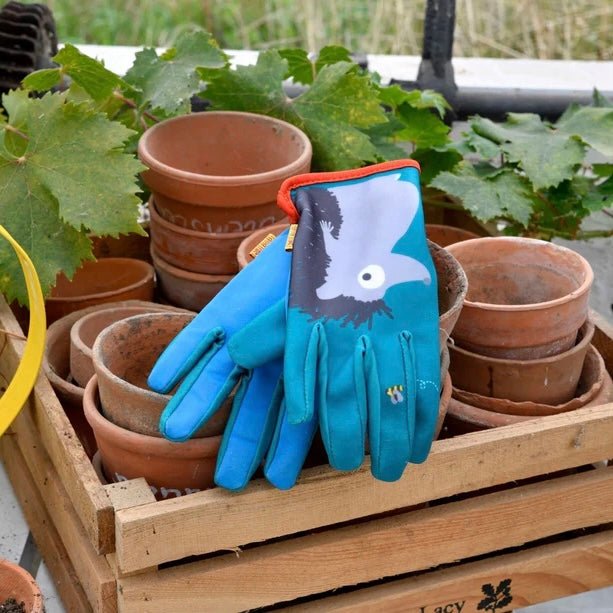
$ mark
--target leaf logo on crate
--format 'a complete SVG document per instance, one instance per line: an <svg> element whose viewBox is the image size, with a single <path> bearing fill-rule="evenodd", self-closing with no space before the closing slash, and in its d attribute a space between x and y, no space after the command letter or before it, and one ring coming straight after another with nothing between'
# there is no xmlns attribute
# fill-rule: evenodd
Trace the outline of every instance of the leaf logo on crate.
<svg viewBox="0 0 613 613"><path fill-rule="evenodd" d="M501 581L496 588L490 583L484 584L481 588L486 597L478 605L476 609L494 612L502 610L510 604L513 599L511 593L511 579L510 578Z"/></svg>

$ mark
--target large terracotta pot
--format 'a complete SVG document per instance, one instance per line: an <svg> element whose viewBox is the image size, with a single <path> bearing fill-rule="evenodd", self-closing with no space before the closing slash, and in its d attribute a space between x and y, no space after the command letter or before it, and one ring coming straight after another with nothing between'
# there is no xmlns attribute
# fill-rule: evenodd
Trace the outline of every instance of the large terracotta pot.
<svg viewBox="0 0 613 613"><path fill-rule="evenodd" d="M149 226L149 222L142 222L141 225L146 232L147 230L147 235L143 235L132 233L126 235L122 234L116 237L108 236L90 236L94 257L97 259L113 257L119 257L137 259L150 262L149 245L150 247Z"/></svg>
<svg viewBox="0 0 613 613"><path fill-rule="evenodd" d="M535 239L512 237L489 237L456 243L447 247L464 269L468 278L469 288L461 315L454 330L454 340L458 345L475 353L494 357L525 360L540 358L561 353L573 347L579 329L587 319L589 293L593 280L593 273L588 261L570 249Z"/></svg>
<svg viewBox="0 0 613 613"><path fill-rule="evenodd" d="M87 386L84 397L84 408L85 414L95 434L102 462L104 474L110 481L117 482L133 478L144 477L158 499L162 499L176 497L212 487L217 455L221 441L221 436L195 438L183 443L174 443L162 438L143 435L120 427L106 419L99 410L98 387L97 377L93 376Z"/></svg>
<svg viewBox="0 0 613 613"><path fill-rule="evenodd" d="M230 275L211 275L186 271L163 260L152 245L151 255L157 275L158 286L163 298L171 304L193 311L199 311L214 298L217 294L234 277Z"/></svg>
<svg viewBox="0 0 613 613"><path fill-rule="evenodd" d="M152 437L161 437L159 430L160 415L170 399L170 395L156 393L147 386L147 378L154 364L162 352L181 330L193 320L194 313L147 313L133 316L113 323L104 329L97 337L92 350L94 367L97 377L102 409L105 418L122 428ZM228 400L214 416L194 435L201 438L222 434L232 404Z"/></svg>
<svg viewBox="0 0 613 613"><path fill-rule="evenodd" d="M43 597L39 587L34 578L24 569L17 565L5 559L0 559L0 609L3 610L2 605L8 600L13 599L17 604L23 603L26 613L44 613L44 608Z"/></svg>
<svg viewBox="0 0 613 613"><path fill-rule="evenodd" d="M451 364L450 371L455 387L467 392L471 392L485 396L506 399L513 401L527 401L555 405L571 400L574 396L587 352L594 334L594 325L588 320L580 329L577 342L574 347L558 355L532 360L512 360L479 355L450 343Z"/></svg>
<svg viewBox="0 0 613 613"><path fill-rule="evenodd" d="M236 250L240 244L251 232L208 233L184 228L171 223L160 216L156 209L154 201L150 201L151 225L151 239L155 250L163 260L174 266L187 271L212 275L231 275L238 272L238 264L236 258Z"/></svg>
<svg viewBox="0 0 613 613"><path fill-rule="evenodd" d="M287 122L258 114L224 111L208 111L177 117L160 122L145 132L138 144L138 156L149 169L143 173L143 179L153 194L160 215L172 223L194 230L212 233L254 231L264 223L272 223L285 215L276 205L276 198L279 187L286 178L309 171L312 153L310 141L302 131Z"/></svg>
<svg viewBox="0 0 613 613"><path fill-rule="evenodd" d="M473 232L464 229L446 225L438 224L431 224L429 223L425 225L427 238L441 247L446 247L454 243L472 239L479 238L479 235Z"/></svg>
<svg viewBox="0 0 613 613"><path fill-rule="evenodd" d="M104 258L96 261L86 261L76 272L72 280L61 274L57 277L57 282L45 304L48 324L74 311L99 304L133 299L150 301L153 297L154 287L154 269L149 263L140 260L128 258Z"/></svg>

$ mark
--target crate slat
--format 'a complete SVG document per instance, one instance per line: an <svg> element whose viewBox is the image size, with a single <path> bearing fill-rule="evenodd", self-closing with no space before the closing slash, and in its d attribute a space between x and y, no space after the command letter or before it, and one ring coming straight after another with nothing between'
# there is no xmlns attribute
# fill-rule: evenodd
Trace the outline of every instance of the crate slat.
<svg viewBox="0 0 613 613"><path fill-rule="evenodd" d="M287 608L292 613L430 613L443 612L480 613L479 603L487 597L483 589L486 584L498 587L502 581L509 580L512 600L504 610L519 608L609 586L613 575L613 530L607 530L600 533L576 538L515 553L489 557L483 560L371 587L364 588L348 594L335 595Z"/></svg>
<svg viewBox="0 0 613 613"><path fill-rule="evenodd" d="M545 481L399 515L251 548L237 555L231 554L157 571L118 579L119 609L125 613L167 610L197 610L198 604L205 602L209 611L240 611L328 591L332 589L433 567L437 565L502 549L579 528L604 524L613 521L613 468L601 468L587 472ZM586 505L586 500L599 502Z"/></svg>

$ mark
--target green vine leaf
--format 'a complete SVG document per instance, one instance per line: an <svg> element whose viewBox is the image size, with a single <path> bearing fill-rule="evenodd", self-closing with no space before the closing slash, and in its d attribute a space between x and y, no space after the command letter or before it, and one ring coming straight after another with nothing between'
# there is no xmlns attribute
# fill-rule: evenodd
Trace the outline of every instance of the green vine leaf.
<svg viewBox="0 0 613 613"><path fill-rule="evenodd" d="M524 227L528 225L536 199L527 180L510 170L498 170L487 175L481 175L471 166L465 162L461 162L453 172L444 171L436 176L431 185L461 200L462 204L477 218L485 222L502 218L510 218L518 222Z"/></svg>
<svg viewBox="0 0 613 613"><path fill-rule="evenodd" d="M434 178L444 171L450 171L462 160L462 156L458 152L451 148L432 149L428 148L424 149L417 149L410 156L421 164L421 181L422 185L431 185Z"/></svg>
<svg viewBox="0 0 613 613"><path fill-rule="evenodd" d="M408 104L402 104L396 111L396 115L404 124L404 128L395 136L400 140L405 140L411 142L415 148L440 147L446 145L449 141L448 136L450 129L440 118L428 109L424 109L416 108Z"/></svg>
<svg viewBox="0 0 613 613"><path fill-rule="evenodd" d="M160 109L170 115L190 112L190 98L201 90L201 80L197 69L216 70L227 66L228 58L209 34L201 31L186 32L179 36L175 46L159 56L153 48L145 49L137 54L133 65L125 76L125 81L138 91L137 100L141 107L148 105L153 109Z"/></svg>
<svg viewBox="0 0 613 613"><path fill-rule="evenodd" d="M143 168L133 156L123 153L121 146L132 133L119 123L109 121L105 116L95 112L90 105L67 102L64 94L47 94L41 98L29 98L26 91L13 91L2 98L9 117L9 124L21 133L4 136L0 153L0 208L0 220L30 254L39 273L43 287L48 291L60 269L71 275L81 260L92 255L86 233L116 236L120 233L144 233L138 223L138 204L136 176ZM11 268L11 283L6 282L4 288L8 296L24 300L23 284ZM19 289L12 291L13 283Z"/></svg>
<svg viewBox="0 0 613 613"><path fill-rule="evenodd" d="M580 138L583 142L606 156L613 156L613 108L589 107L579 107L570 113L566 113L556 124L559 133Z"/></svg>
<svg viewBox="0 0 613 613"><path fill-rule="evenodd" d="M536 115L510 113L505 123L497 124L487 119L476 117L470 123L471 127L477 134L498 144L511 162L519 165L533 185L536 190L557 185L564 180L572 177L584 158L584 148L576 139L552 129Z"/></svg>
<svg viewBox="0 0 613 613"><path fill-rule="evenodd" d="M239 66L235 70L219 71L208 84L205 95L215 109L255 112L272 116L285 120L304 130L311 140L314 152L313 167L319 170L334 170L358 167L367 162L378 160L377 149L363 131L377 124L386 122L386 117L379 104L377 92L367 77L360 74L358 65L345 62L340 62L322 67L308 90L293 100L288 99L283 90L283 79L288 70L287 60L281 57L277 51L271 50L260 53L256 66Z"/></svg>
<svg viewBox="0 0 613 613"><path fill-rule="evenodd" d="M62 79L62 75L59 68L53 68L49 69L42 69L31 73L22 80L22 87L31 91L39 92L48 91L60 84Z"/></svg>
<svg viewBox="0 0 613 613"><path fill-rule="evenodd" d="M340 61L347 62L352 61L349 51L341 46L327 46L322 48L315 61L311 61L307 52L303 49L295 48L280 49L278 52L280 56L288 62L288 70L285 78L291 77L295 82L310 85L323 67Z"/></svg>

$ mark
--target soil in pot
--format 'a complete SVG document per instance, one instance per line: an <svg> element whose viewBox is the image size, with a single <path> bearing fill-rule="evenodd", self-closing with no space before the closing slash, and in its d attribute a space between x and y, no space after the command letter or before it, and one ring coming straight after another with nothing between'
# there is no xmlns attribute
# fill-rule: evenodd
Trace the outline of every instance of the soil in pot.
<svg viewBox="0 0 613 613"><path fill-rule="evenodd" d="M29 613L44 613L43 598L40 589L33 576L24 569L16 564L4 559L0 559L0 612L15 613L22 611Z"/></svg>
<svg viewBox="0 0 613 613"><path fill-rule="evenodd" d="M161 437L159 430L160 416L171 396L154 392L147 386L147 378L153 366L162 352L175 337L194 317L194 313L151 313L134 316L114 323L104 329L98 336L93 347L93 361L97 377L102 408L105 418L122 428L151 437ZM232 404L229 398L211 419L196 433L195 437L209 437L218 435L223 432Z"/></svg>
<svg viewBox="0 0 613 613"><path fill-rule="evenodd" d="M575 344L577 333L587 318L588 298L593 279L592 269L584 258L570 249L535 239L512 237L489 237L455 243L447 248L465 270L469 286L461 315L454 330L454 340L458 345L475 353L494 357L523 360L537 359L564 352Z"/></svg>
<svg viewBox="0 0 613 613"><path fill-rule="evenodd" d="M157 499L173 498L206 489L214 486L214 474L221 436L195 438L183 443L174 443L162 438L143 435L120 427L106 419L100 412L97 377L93 376L87 386L84 397L84 408L85 414L95 433L102 463L103 473L110 481L115 482L141 477L146 479Z"/></svg>
<svg viewBox="0 0 613 613"><path fill-rule="evenodd" d="M255 231L265 222L272 223L283 218L283 212L276 206L276 196L282 182L287 178L309 171L312 152L310 141L302 131L287 122L258 114L224 111L209 111L177 117L160 122L145 132L138 144L138 156L149 169L141 175L154 196L160 215L172 223L191 229L210 233Z"/></svg>
<svg viewBox="0 0 613 613"><path fill-rule="evenodd" d="M56 285L45 304L48 324L74 311L99 304L133 299L149 301L153 299L154 285L154 268L145 261L128 258L104 258L96 261L87 261L79 268L71 281L62 274L58 276Z"/></svg>

